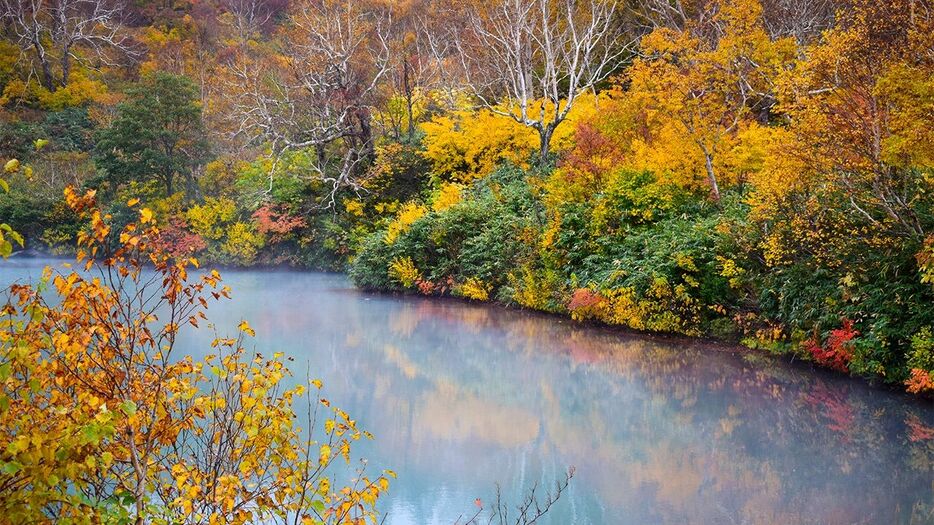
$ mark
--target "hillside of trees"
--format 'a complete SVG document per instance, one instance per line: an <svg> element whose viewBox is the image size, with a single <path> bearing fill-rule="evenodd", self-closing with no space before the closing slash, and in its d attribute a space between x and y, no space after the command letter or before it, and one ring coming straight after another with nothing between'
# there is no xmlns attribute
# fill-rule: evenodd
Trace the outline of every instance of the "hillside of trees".
<svg viewBox="0 0 934 525"><path fill-rule="evenodd" d="M137 201L155 218L159 249L174 257L221 265L278 265L348 271L358 287L498 302L646 331L715 337L770 351L795 354L841 372L876 378L917 393L934 392L934 6L923 0L513 0L447 2L432 0L227 0L140 2L117 0L0 0L0 158L5 167L0 195L0 250L72 253L89 226L65 199L65 190L92 191L115 230L138 219Z"/></svg>

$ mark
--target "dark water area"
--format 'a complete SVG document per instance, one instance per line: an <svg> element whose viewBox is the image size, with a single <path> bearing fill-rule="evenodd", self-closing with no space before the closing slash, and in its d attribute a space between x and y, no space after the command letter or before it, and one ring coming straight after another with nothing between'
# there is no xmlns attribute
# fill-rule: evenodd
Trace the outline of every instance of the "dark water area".
<svg viewBox="0 0 934 525"><path fill-rule="evenodd" d="M371 469L392 468L399 476L380 505L388 524L449 524L473 512L475 498L490 501L499 483L506 499L518 502L527 487L553 484L572 465L577 471L569 489L541 524L930 524L934 502L934 405L930 402L757 353L686 340L645 337L575 323L558 318L460 301L368 294L355 290L344 276L306 272L226 270L223 278L233 291L232 300L213 305L207 314L221 333L232 333L243 318L257 331L256 350L268 354L279 351L295 358L292 371L324 380L326 396L377 438L354 449L367 458ZM40 275L44 259L0 261L0 285ZM210 352L211 330L187 331L181 350L199 357Z"/></svg>

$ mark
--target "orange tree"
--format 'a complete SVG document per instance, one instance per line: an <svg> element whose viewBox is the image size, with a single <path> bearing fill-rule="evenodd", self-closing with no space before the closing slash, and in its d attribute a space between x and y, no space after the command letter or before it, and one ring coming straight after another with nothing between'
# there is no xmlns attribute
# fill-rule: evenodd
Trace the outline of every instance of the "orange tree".
<svg viewBox="0 0 934 525"><path fill-rule="evenodd" d="M375 521L375 501L387 488L390 471L371 477L361 470L349 486L339 487L331 466L342 459L349 462L351 443L368 435L347 414L319 396L310 399L307 420L298 421L295 401L306 394L306 384L294 386L281 355L249 355L243 348L244 339L255 334L245 321L236 337L215 339L214 354L202 360L180 355L176 345L183 325L200 326L209 302L229 296L216 271L193 273L197 260L174 258L160 249L160 232L150 211L131 201L127 205L137 210L138 220L119 228L95 204L93 192L82 195L66 190L66 202L90 224L78 239L79 270L46 270L39 285L12 285L0 318L0 514L12 522L108 523L365 523ZM311 390L317 392L322 383L310 381Z"/></svg>

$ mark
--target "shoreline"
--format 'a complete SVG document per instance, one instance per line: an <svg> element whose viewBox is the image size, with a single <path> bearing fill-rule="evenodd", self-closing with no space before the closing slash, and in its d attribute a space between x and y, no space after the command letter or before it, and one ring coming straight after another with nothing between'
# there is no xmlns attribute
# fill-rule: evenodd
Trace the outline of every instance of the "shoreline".
<svg viewBox="0 0 934 525"><path fill-rule="evenodd" d="M643 331L622 325L613 325L591 319L578 321L565 314L534 309L492 300L483 301L448 295L425 295L414 293L358 287L351 282L353 288L361 293L378 296L426 300L438 300L469 305L500 309L525 315L554 320L571 327L600 331L608 335L669 343L682 343L698 348L702 351L732 354L737 356L750 355L779 362L783 365L828 379L861 385L870 389L894 394L905 400L930 405L934 400L934 395L909 393L897 383L887 383L879 377L866 377L844 374L802 358L794 353L776 353L760 348L749 347L737 341L731 341L708 336L691 336L674 333ZM346 272L318 272L314 270L306 270L319 273L337 273L346 275Z"/></svg>
<svg viewBox="0 0 934 525"><path fill-rule="evenodd" d="M869 388L898 394L900 397L929 403L934 400L934 394L912 394L900 388L901 384L884 382L880 377L867 377L844 374L816 364L793 352L772 352L766 349L747 346L736 340L721 339L709 335L695 336L666 332L643 331L623 325L608 324L595 319L575 320L565 313L540 310L494 300L477 300L445 294L435 295L425 295L413 292L360 287L354 284L346 270L329 270L286 264L256 264L248 266L202 263L200 269L216 269L222 272L256 272L271 271L287 273L314 273L343 276L353 290L362 294L420 300L440 300L467 305L495 308L530 316L554 320L567 326L595 330L618 337L628 337L670 343L682 343L697 347L706 352L721 352L741 356L745 354L782 362L782 366L789 366L828 378L860 383ZM50 254L31 248L15 252L7 261L43 260L61 262L73 262L73 256Z"/></svg>

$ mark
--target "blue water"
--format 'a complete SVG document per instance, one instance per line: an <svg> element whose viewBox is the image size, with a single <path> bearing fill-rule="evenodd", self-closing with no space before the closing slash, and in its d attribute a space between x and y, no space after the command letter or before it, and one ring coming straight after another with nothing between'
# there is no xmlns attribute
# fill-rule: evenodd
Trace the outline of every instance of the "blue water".
<svg viewBox="0 0 934 525"><path fill-rule="evenodd" d="M354 450L368 459L369 469L392 468L400 476L380 505L388 524L450 524L474 512L476 497L489 504L499 484L505 499L518 503L529 486L550 486L572 465L577 476L542 524L917 524L934 522L934 409L933 404L795 363L699 342L632 335L606 329L582 326L557 318L461 301L368 294L355 290L344 276L303 271L222 271L234 297L209 309L209 318L223 331L232 332L241 319L247 319L257 332L256 350L265 353L281 351L295 358L292 370L324 380L326 396L349 413L377 439ZM38 276L47 260L0 261L0 284ZM207 354L213 334L204 329L186 333L182 349L197 356Z"/></svg>

